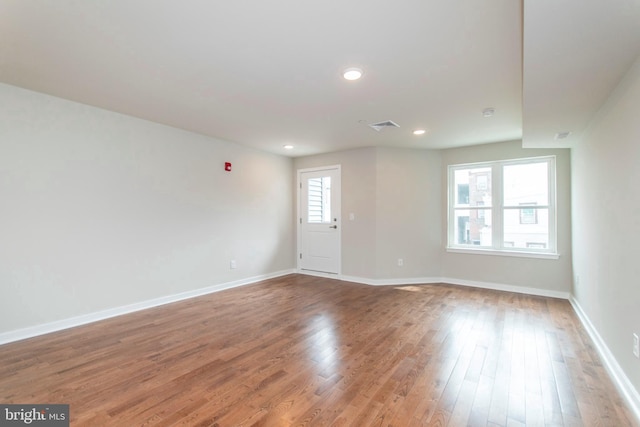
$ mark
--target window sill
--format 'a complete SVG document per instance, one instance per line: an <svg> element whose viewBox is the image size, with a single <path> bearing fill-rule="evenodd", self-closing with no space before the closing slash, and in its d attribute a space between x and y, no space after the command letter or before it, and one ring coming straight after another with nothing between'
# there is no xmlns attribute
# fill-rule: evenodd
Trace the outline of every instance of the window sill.
<svg viewBox="0 0 640 427"><path fill-rule="evenodd" d="M559 259L561 254L555 253L541 253L535 252L513 251L489 249L471 249L451 247L447 247L447 252L456 253L482 255L488 255L512 257L537 258L538 259Z"/></svg>

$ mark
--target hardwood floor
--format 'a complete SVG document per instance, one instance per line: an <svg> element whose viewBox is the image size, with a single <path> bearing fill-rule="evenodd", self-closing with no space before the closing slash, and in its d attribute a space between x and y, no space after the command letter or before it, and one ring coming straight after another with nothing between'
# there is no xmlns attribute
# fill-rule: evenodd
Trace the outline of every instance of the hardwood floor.
<svg viewBox="0 0 640 427"><path fill-rule="evenodd" d="M71 426L282 426L297 425L362 426L628 426L637 425L607 375L590 340L567 301L445 285L375 287L300 275L290 275L15 343L0 346L0 403L70 403Z"/></svg>

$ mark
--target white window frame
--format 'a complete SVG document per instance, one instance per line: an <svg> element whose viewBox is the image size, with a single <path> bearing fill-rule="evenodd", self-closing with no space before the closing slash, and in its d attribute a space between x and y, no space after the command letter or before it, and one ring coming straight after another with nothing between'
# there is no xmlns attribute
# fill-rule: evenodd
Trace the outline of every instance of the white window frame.
<svg viewBox="0 0 640 427"><path fill-rule="evenodd" d="M448 166L448 233L447 252L512 256L555 259L559 258L557 251L557 227L556 184L556 156L537 157L451 165ZM549 205L535 205L535 209L548 209L549 221L548 227L549 233L549 248L519 248L506 246L504 240L504 209L515 209L515 207L504 207L503 182L503 168L506 166L547 162ZM491 210L491 222L492 246L477 247L473 245L456 243L455 236L455 220L456 202L455 171L472 168L491 168L491 176L492 206L483 208ZM469 207L474 210L478 207Z"/></svg>

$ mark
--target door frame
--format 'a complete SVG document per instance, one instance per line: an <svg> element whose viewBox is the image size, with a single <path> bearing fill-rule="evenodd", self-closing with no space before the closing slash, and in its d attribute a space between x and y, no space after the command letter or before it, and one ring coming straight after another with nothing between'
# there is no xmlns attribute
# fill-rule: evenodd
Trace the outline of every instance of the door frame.
<svg viewBox="0 0 640 427"><path fill-rule="evenodd" d="M342 198L341 175L341 164L318 167L297 169L296 198L296 218L297 244L295 256L296 258L296 267L297 273L316 276L335 278L340 278L342 274L342 260L341 256L342 250ZM302 173L322 171L324 170L333 170L337 171L338 179L338 184L340 195L339 199L340 207L338 226L337 232L338 236L337 260L338 270L337 274L320 272L301 269L302 233L302 211L301 204L303 201L301 195L302 191Z"/></svg>

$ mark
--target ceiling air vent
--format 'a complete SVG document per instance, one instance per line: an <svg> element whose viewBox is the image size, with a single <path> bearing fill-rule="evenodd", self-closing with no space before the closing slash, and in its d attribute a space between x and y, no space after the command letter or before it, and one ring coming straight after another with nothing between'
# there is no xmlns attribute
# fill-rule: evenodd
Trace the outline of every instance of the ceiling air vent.
<svg viewBox="0 0 640 427"><path fill-rule="evenodd" d="M380 122L378 123L368 124L368 126L375 130L379 132L381 130L385 128L391 127L392 128L399 128L400 126L394 122L389 120L387 121Z"/></svg>

